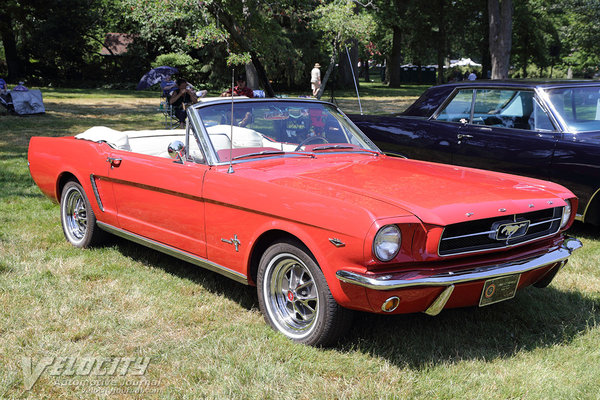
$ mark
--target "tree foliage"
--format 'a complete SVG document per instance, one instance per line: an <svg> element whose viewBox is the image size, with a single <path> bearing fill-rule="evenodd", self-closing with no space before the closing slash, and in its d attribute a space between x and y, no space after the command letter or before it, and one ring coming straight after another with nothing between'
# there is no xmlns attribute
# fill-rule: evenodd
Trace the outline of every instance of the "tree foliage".
<svg viewBox="0 0 600 400"><path fill-rule="evenodd" d="M494 47L499 37L494 27L500 26L494 21L490 38L489 5L505 4L511 0L370 0L366 3L355 0L283 0L276 2L246 0L4 0L0 13L0 75L14 81L25 76L30 82L62 84L85 81L128 82L132 85L160 55L177 54L192 58L184 73L199 84L216 87L228 85L232 67L239 71L248 62L254 63L263 87L284 88L308 87L310 69L316 61L329 68L340 62L340 71L348 61L337 56L347 45L351 53L386 65L387 81L393 86L400 85L400 65L407 64L444 66L451 58L469 57L483 64L483 74L490 69L493 53L497 69L500 64L514 76L549 75L553 71L571 69L576 76L590 76L597 71L600 61L600 4L597 0L522 0L513 3L514 12L505 25L513 30L504 40L504 53ZM103 57L98 54L108 32L133 34L135 38L126 55Z"/></svg>

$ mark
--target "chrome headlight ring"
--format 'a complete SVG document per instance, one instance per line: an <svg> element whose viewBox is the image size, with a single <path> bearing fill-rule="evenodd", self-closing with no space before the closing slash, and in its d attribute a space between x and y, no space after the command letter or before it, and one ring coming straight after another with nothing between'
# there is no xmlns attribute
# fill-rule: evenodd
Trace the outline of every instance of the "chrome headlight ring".
<svg viewBox="0 0 600 400"><path fill-rule="evenodd" d="M570 200L565 200L567 204L563 207L563 211L561 221L560 229L563 229L568 223L571 217L572 212L572 208Z"/></svg>
<svg viewBox="0 0 600 400"><path fill-rule="evenodd" d="M398 253L401 247L401 232L398 226L393 224L391 225L386 225L379 229L373 240L373 254L379 261L386 262L392 260Z"/></svg>

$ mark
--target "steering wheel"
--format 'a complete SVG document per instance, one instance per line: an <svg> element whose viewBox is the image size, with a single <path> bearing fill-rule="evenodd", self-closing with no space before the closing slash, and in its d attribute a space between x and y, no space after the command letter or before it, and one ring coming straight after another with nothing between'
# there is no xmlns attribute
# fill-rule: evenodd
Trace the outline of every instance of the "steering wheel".
<svg viewBox="0 0 600 400"><path fill-rule="evenodd" d="M314 141L320 141L323 143L329 143L328 140L323 137L319 136L312 136L305 139L296 147L294 151L299 151L302 147L303 146Z"/></svg>

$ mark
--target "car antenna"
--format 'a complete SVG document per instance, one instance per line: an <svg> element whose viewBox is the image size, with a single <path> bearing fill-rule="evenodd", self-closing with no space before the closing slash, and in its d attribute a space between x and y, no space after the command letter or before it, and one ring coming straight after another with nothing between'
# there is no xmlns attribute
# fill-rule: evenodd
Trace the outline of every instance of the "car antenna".
<svg viewBox="0 0 600 400"><path fill-rule="evenodd" d="M363 116L363 112L359 93L358 86L355 73L354 72L353 64L348 50L347 46L345 46L349 65L350 65L354 83L358 101L361 116L362 114Z"/></svg>
<svg viewBox="0 0 600 400"><path fill-rule="evenodd" d="M230 128L230 151L229 158L230 164L227 173L230 174L235 172L232 165L233 157L232 158L233 137L233 133L234 111L234 87L235 69L232 69L232 73L231 96L231 105Z"/></svg>

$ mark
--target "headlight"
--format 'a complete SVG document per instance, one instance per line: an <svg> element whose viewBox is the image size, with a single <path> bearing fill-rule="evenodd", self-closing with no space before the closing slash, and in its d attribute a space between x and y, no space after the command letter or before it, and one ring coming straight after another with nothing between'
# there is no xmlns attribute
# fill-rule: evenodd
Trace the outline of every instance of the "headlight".
<svg viewBox="0 0 600 400"><path fill-rule="evenodd" d="M572 211L572 209L571 204L569 200L566 200L566 206L563 207L563 212L562 216L560 229L563 229L567 224L570 219Z"/></svg>
<svg viewBox="0 0 600 400"><path fill-rule="evenodd" d="M373 252L377 259L384 262L392 260L399 252L401 243L401 233L399 228L395 225L386 225L379 230L374 239L373 246Z"/></svg>

